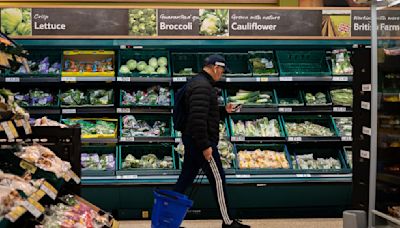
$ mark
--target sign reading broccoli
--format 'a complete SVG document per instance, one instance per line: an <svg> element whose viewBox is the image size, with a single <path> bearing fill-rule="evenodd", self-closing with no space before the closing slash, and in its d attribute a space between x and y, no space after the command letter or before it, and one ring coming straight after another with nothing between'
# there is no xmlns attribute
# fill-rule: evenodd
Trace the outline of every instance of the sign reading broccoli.
<svg viewBox="0 0 400 228"><path fill-rule="evenodd" d="M228 14L229 10L227 9L201 9L199 10L200 16L200 30L199 34L201 35L210 36L227 36L229 35L228 28Z"/></svg>
<svg viewBox="0 0 400 228"><path fill-rule="evenodd" d="M31 16L31 9L29 8L3 8L5 9L1 9L1 31L6 34L12 36L23 36L32 35Z"/></svg>
<svg viewBox="0 0 400 228"><path fill-rule="evenodd" d="M161 36L167 35L174 36L197 36L199 33L199 10L193 9L158 9L158 35Z"/></svg>

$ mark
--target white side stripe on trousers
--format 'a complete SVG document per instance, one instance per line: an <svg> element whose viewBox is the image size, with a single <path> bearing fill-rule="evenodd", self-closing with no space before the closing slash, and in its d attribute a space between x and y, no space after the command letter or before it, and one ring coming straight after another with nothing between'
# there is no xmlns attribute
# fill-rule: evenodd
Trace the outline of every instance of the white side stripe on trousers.
<svg viewBox="0 0 400 228"><path fill-rule="evenodd" d="M224 223L229 225L232 224L232 221L231 221L227 212L227 207L224 196L224 192L223 187L222 180L215 161L213 157L211 157L210 165L216 184L216 189L218 201L219 206Z"/></svg>

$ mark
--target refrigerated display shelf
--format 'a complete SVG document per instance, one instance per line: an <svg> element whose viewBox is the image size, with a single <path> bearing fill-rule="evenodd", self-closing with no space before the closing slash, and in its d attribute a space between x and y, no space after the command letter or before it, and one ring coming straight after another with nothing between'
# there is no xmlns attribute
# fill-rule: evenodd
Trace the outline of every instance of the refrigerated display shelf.
<svg viewBox="0 0 400 228"><path fill-rule="evenodd" d="M169 83L171 82L171 78L169 77L124 77L118 76L116 80L117 82L122 83L136 82L137 83Z"/></svg>
<svg viewBox="0 0 400 228"><path fill-rule="evenodd" d="M400 65L397 65L385 63L380 63L378 64L379 70L380 70L386 73L395 73L400 72Z"/></svg>
<svg viewBox="0 0 400 228"><path fill-rule="evenodd" d="M63 115L74 114L112 114L116 113L116 111L114 107L107 106L103 107L96 106L94 107L70 107L72 108L67 107L63 107L61 108L61 112Z"/></svg>
<svg viewBox="0 0 400 228"><path fill-rule="evenodd" d="M18 83L57 83L61 82L60 77L51 76L47 77L29 77L28 75L26 76L22 76L4 77L0 77L0 82L11 83L9 84Z"/></svg>
<svg viewBox="0 0 400 228"><path fill-rule="evenodd" d="M234 77L223 77L219 80L222 82L231 83L266 83L271 82L275 83L280 82L340 82L349 83L353 81L353 76L321 76L317 77L313 76L287 76L281 77L283 76L265 77L248 77L236 76ZM172 83L183 83L187 81L191 77L183 77L180 76L176 77L172 77Z"/></svg>
<svg viewBox="0 0 400 228"><path fill-rule="evenodd" d="M350 114L354 111L351 107L339 106L295 106L273 107L258 107L252 106L254 107L245 106L244 104L244 106L240 108L241 109L231 114L250 113L260 113L283 114L309 114L313 113L318 114L322 114L341 113Z"/></svg>

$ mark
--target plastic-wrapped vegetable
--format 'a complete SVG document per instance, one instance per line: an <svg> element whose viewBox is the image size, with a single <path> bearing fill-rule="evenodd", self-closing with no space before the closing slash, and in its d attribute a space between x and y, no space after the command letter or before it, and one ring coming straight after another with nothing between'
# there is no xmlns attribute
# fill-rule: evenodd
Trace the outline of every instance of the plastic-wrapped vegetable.
<svg viewBox="0 0 400 228"><path fill-rule="evenodd" d="M21 106L49 106L54 105L55 101L55 97L51 94L41 90L37 89L34 89L29 91L29 93L25 94L21 94L17 93L14 98L17 103Z"/></svg>
<svg viewBox="0 0 400 228"><path fill-rule="evenodd" d="M305 121L301 123L290 122L286 122L286 128L288 132L288 136L334 136L334 134L331 130L330 128L313 123L309 121Z"/></svg>
<svg viewBox="0 0 400 228"><path fill-rule="evenodd" d="M255 169L259 168L268 169L287 169L290 167L284 152L280 152L268 150L264 150L256 149L258 150L250 151L245 150L238 152L239 168L242 169Z"/></svg>
<svg viewBox="0 0 400 228"><path fill-rule="evenodd" d="M253 58L249 60L252 65L254 75L255 74L273 74L277 73L274 65L274 61L272 59L264 58Z"/></svg>
<svg viewBox="0 0 400 228"><path fill-rule="evenodd" d="M114 155L112 154L104 154L100 156L96 153L86 154L88 153L82 153L81 156L81 165L82 169L97 170L115 170L115 162Z"/></svg>
<svg viewBox="0 0 400 228"><path fill-rule="evenodd" d="M338 50L333 50L332 53L332 61L333 75L353 75L354 71L353 67L351 64L350 57L350 53L345 49L342 49Z"/></svg>
<svg viewBox="0 0 400 228"><path fill-rule="evenodd" d="M272 104L274 103L273 98L272 92L265 91L259 92L261 91L253 91L239 90L236 94L235 96L231 96L228 98L229 102L233 103L233 104L254 105L265 105Z"/></svg>
<svg viewBox="0 0 400 228"><path fill-rule="evenodd" d="M116 126L114 122L102 120L90 121L88 121L80 119L76 120L66 119L62 119L63 123L69 126L71 126L79 124L81 128L82 135L110 135L115 133Z"/></svg>
<svg viewBox="0 0 400 228"><path fill-rule="evenodd" d="M153 137L157 137L164 136L167 132L167 125L165 122L157 121L154 122L153 126L150 126L146 121L142 120L137 120L134 116L130 115L123 116L122 135L124 137L135 137L140 136Z"/></svg>
<svg viewBox="0 0 400 228"><path fill-rule="evenodd" d="M344 88L342 89L335 89L330 91L330 92L332 99L333 104L335 105L352 106L353 102L353 90L350 88Z"/></svg>
<svg viewBox="0 0 400 228"><path fill-rule="evenodd" d="M165 87L156 86L152 87L151 87L144 91L140 90L131 93L124 90L121 90L122 98L122 105L150 105L169 106L171 103L170 93L169 89Z"/></svg>
<svg viewBox="0 0 400 228"><path fill-rule="evenodd" d="M173 167L173 161L172 157L168 156L164 156L163 160L158 159L156 155L152 154L143 155L140 159L136 159L133 155L129 154L128 154L122 164L122 168L124 169L139 168L162 169L172 169Z"/></svg>
<svg viewBox="0 0 400 228"><path fill-rule="evenodd" d="M339 130L341 136L352 136L352 118L350 117L335 117L334 120L336 125Z"/></svg>
<svg viewBox="0 0 400 228"><path fill-rule="evenodd" d="M235 136L256 137L277 137L281 136L279 128L279 122L275 119L270 119L270 120L266 117L252 121L246 121L244 122L240 120L238 122L234 123L232 119L231 125L233 128L233 132Z"/></svg>
<svg viewBox="0 0 400 228"><path fill-rule="evenodd" d="M63 105L70 106L80 106L87 105L100 106L109 105L113 104L113 90L107 90L101 89L95 90L91 89L85 92L81 91L77 89L70 89L60 95L61 104Z"/></svg>
<svg viewBox="0 0 400 228"><path fill-rule="evenodd" d="M320 158L314 159L314 155L312 154L307 154L303 155L297 155L296 157L292 156L292 161L294 166L304 170L313 169L341 169L341 165L339 160L332 158L326 158L328 159Z"/></svg>
<svg viewBox="0 0 400 228"><path fill-rule="evenodd" d="M81 91L77 89L70 89L60 95L60 100L62 105L73 106L77 106L87 104L87 99L84 93L84 92Z"/></svg>
<svg viewBox="0 0 400 228"><path fill-rule="evenodd" d="M309 105L324 105L328 103L327 98L325 94L326 93L321 92L317 92L314 96L313 93L306 93L305 96L306 104Z"/></svg>

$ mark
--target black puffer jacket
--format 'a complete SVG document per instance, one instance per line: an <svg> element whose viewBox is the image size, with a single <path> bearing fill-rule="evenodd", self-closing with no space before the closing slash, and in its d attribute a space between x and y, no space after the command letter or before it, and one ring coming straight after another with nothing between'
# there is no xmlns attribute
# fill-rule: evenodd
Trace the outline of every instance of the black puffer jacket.
<svg viewBox="0 0 400 228"><path fill-rule="evenodd" d="M215 82L211 76L203 70L195 77L198 77L188 82L185 94L185 102L188 115L186 125L183 134L192 136L195 146L200 152L212 145L210 144L217 144L219 140L219 122L220 118L219 116L218 97L216 88L214 88Z"/></svg>

